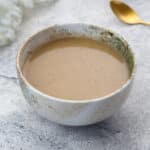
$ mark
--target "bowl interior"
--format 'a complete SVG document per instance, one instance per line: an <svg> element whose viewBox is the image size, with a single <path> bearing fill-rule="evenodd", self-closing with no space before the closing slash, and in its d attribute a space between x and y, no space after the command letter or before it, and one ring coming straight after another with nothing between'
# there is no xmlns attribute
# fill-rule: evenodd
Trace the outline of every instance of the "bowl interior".
<svg viewBox="0 0 150 150"><path fill-rule="evenodd" d="M130 80L134 73L135 67L135 62L133 53L130 48L126 41L121 37L118 35L117 34L105 29L91 25L81 24L69 24L65 25L56 25L43 30L30 37L29 39L23 46L18 53L17 60L17 69L18 71L24 79L27 82L24 76L23 77L22 69L25 62L29 54L33 51L38 47L42 45L55 40L60 39L71 37L74 37L87 38L95 40L99 42L103 42L107 44L108 46L112 47L112 49L117 51L119 53L126 59L129 69L130 73L130 77L128 81Z"/></svg>

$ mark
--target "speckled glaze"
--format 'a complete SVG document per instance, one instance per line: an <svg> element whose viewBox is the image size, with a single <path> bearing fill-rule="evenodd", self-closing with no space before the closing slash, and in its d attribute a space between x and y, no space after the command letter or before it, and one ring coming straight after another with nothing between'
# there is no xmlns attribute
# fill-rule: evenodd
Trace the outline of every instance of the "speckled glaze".
<svg viewBox="0 0 150 150"><path fill-rule="evenodd" d="M17 70L21 88L24 95L26 99L29 104L37 113L46 118L57 123L65 125L77 126L95 124L93 123L99 122L111 116L115 112L119 109L126 99L129 94L134 76L135 72L135 61L133 53L127 43L123 38L116 34L110 31L96 26L84 24L66 24L62 25L56 25L43 30L37 33L31 37L29 39L19 51L17 57ZM76 101L74 100L67 100L53 97L45 94L41 92L28 83L28 82L25 78L22 73L22 67L29 53L42 44L58 39L64 38L66 37L84 37L107 43L108 45L112 47L122 55L124 56L128 64L130 72L130 77L126 83L122 87L116 91L104 97L93 99Z"/></svg>

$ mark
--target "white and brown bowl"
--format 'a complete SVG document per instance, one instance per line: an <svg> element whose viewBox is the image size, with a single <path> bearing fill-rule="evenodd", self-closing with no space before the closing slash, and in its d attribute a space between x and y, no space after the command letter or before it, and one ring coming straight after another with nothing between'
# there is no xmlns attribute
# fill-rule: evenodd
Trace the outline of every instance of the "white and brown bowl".
<svg viewBox="0 0 150 150"><path fill-rule="evenodd" d="M125 40L117 34L110 31L106 29L92 25L82 24L65 24L63 25L55 25L51 27L45 29L37 33L29 38L28 40L18 52L17 59L17 70L21 88L24 95L26 99L29 104L37 113L46 118L57 123L65 125L77 126L93 124L101 121L109 117L120 108L125 101L130 91L132 83L135 73L135 61L134 54ZM130 76L127 82L120 88L114 92L109 94L104 97L100 97L93 99L82 100L78 101L72 100L67 100L47 95L38 90L29 83L23 74L22 69L25 62L30 52L34 50L41 45L48 42L58 39L66 38L67 37L77 37L88 38L93 39L99 41L103 41L111 47L120 53L126 60L129 66Z"/></svg>

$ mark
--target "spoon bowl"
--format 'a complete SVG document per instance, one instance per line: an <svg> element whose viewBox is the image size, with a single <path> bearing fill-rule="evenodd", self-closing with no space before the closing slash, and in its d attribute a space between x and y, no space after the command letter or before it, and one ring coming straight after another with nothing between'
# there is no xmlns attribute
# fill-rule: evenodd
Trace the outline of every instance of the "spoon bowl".
<svg viewBox="0 0 150 150"><path fill-rule="evenodd" d="M123 2L122 2L118 0L110 0L110 6L115 15L122 21L129 24L141 24L150 25L150 23L149 22L145 22L141 20L135 11L129 6Z"/></svg>

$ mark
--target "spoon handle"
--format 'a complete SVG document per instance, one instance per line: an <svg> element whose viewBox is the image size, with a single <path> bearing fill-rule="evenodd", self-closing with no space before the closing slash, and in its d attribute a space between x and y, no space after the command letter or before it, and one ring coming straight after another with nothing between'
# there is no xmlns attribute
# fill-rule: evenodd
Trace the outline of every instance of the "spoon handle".
<svg viewBox="0 0 150 150"><path fill-rule="evenodd" d="M146 22L142 21L138 23L141 24L145 25L150 26L150 22Z"/></svg>

